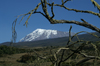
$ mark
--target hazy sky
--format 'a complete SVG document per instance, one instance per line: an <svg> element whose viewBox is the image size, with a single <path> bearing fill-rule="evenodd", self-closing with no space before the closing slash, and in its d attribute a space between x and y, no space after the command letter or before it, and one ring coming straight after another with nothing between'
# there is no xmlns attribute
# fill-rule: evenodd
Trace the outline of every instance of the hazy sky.
<svg viewBox="0 0 100 66"><path fill-rule="evenodd" d="M17 18L15 17L21 14L24 14L35 8L40 1L41 0L0 0L0 43L4 42L11 41L12 35L12 22ZM72 31L73 32L86 31L93 32L92 30L76 25L73 24L50 24L48 20L40 14L33 14L29 20L28 23L29 21L28 27L24 26L23 25L29 15L25 17L21 23L19 25L19 20L20 22L21 16L18 20L16 25L17 37L17 43L21 38L25 37L25 36L33 31L38 28L46 29L50 29L62 31L68 31L70 27L70 25L72 25L73 26ZM90 14L82 13L77 13L73 11L69 11L64 9L65 8L55 7L54 8L55 17L53 18L60 20L60 19L71 20L81 21L82 22L80 19L82 18L88 22L98 27L99 29L100 27L100 18L99 18L96 16ZM67 2L65 5L70 8L73 8L81 10L91 10L98 13L98 12L97 8L94 7L90 0L74 0ZM50 0L50 2L54 2L53 1L56 3L54 4L59 3L62 1L60 0ZM38 11L42 11L41 6L40 6L38 10ZM94 0L97 1L100 5L100 0ZM51 15L51 12L49 8L48 9L48 10Z"/></svg>

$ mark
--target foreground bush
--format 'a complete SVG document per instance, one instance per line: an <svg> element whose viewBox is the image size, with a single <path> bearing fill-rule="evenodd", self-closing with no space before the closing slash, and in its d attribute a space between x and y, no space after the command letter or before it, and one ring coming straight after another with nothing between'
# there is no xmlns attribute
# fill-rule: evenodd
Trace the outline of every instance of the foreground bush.
<svg viewBox="0 0 100 66"><path fill-rule="evenodd" d="M14 47L7 46L5 45L1 45L0 48L0 57L4 56L5 55L9 55L19 53L23 53L28 51L25 49L21 49Z"/></svg>
<svg viewBox="0 0 100 66"><path fill-rule="evenodd" d="M33 62L36 58L35 56L28 54L24 54L26 55L21 56L19 60L17 60L18 62L29 63Z"/></svg>

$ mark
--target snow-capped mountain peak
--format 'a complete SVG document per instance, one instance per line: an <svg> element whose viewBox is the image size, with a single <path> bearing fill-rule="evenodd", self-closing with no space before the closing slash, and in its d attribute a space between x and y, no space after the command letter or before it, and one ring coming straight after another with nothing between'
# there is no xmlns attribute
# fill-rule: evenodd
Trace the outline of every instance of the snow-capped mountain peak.
<svg viewBox="0 0 100 66"><path fill-rule="evenodd" d="M57 34L57 30L51 30L47 29L49 30L43 29L37 29L34 31L32 32L35 33L43 34L44 32L48 35L52 34L51 33L56 35Z"/></svg>
<svg viewBox="0 0 100 66"><path fill-rule="evenodd" d="M46 39L56 38L60 37L64 37L69 35L68 32L63 32L55 30L53 30L47 29L49 30L45 29L37 29L35 30L31 33L27 35L23 38L20 40L20 42L31 41L41 40Z"/></svg>

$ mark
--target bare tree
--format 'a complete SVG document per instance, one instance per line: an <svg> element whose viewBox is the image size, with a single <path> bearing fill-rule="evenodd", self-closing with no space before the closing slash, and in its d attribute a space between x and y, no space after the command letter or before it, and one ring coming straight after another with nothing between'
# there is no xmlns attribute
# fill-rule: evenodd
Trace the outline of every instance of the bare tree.
<svg viewBox="0 0 100 66"><path fill-rule="evenodd" d="M12 25L12 31L13 29L12 34L13 32L12 36L15 42L16 38L16 34L15 27L17 20L20 16L23 16L20 22L22 21L25 16L29 15L29 16L26 21L24 25L25 25L27 26L29 18L30 18L32 14L39 13L45 17L51 24L63 23L74 24L82 26L88 28L97 32L100 33L100 28L97 27L89 23L83 19L81 19L82 22L77 21L73 20L70 21L66 19L67 20L60 20L54 19L55 15L55 13L53 11L54 8L53 7L55 6L66 9L66 10L71 11L84 13L88 13L99 17L100 19L100 13L93 12L94 11L81 10L75 9L71 9L65 6L65 3L69 2L67 1L72 1L70 0L61 0L61 4L55 4L55 2L49 3L49 0L40 0L40 3L32 10L25 14L19 15L15 20ZM62 48L61 48L56 52L53 54L54 60L52 61L51 59L51 61L54 65L55 66L60 66L62 62L64 62L74 55L75 54L77 53L78 54L83 56L84 57L86 58L76 63L76 65L78 65L89 60L94 59L99 59L100 61L100 57L96 56L98 55L94 56L90 56L82 52L81 52L83 48L84 47L89 44L91 44L94 48L96 53L97 53L97 49L98 50L96 46L96 45L89 41L79 40L78 38L78 41L74 42L71 41L73 38L74 37L78 35L80 33L84 32L86 31L82 31L77 33L73 36L71 36L71 33L72 25L69 30L69 40L66 45L66 47ZM100 12L100 6L96 1L92 0L91 0L91 4L92 2L94 6L97 7L98 11ZM72 53L65 58L64 57L65 54L64 54L66 50L68 50L72 52ZM47 8L48 5L49 7L50 5L51 9L52 16L49 15ZM69 48L75 45L75 44L79 43L80 43L79 47L78 47L75 49ZM40 5L42 5L42 8L43 12L39 11L37 11ZM98 38L100 38L100 37L94 34L87 32L85 33L88 33ZM60 57L58 56L60 51L62 51L62 53Z"/></svg>

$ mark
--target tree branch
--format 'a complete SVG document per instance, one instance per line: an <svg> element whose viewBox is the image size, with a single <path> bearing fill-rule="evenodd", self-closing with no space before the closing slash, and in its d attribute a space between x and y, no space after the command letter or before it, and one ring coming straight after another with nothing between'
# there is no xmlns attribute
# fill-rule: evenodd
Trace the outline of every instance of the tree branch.
<svg viewBox="0 0 100 66"><path fill-rule="evenodd" d="M51 8L52 15L51 19L55 16L53 10L53 6L54 2L53 1Z"/></svg>
<svg viewBox="0 0 100 66"><path fill-rule="evenodd" d="M42 14L45 18L46 16L46 15L39 11L36 11L32 14L38 13Z"/></svg>
<svg viewBox="0 0 100 66"><path fill-rule="evenodd" d="M63 2L62 0L62 5L63 5L67 2L72 0L67 0Z"/></svg>
<svg viewBox="0 0 100 66"><path fill-rule="evenodd" d="M71 42L71 32L72 26L70 26L69 33L69 42ZM69 45L69 43L66 44Z"/></svg>
<svg viewBox="0 0 100 66"><path fill-rule="evenodd" d="M82 60L77 63L76 65L78 65L87 61L92 59L96 59L100 60L100 57L94 56L89 56L83 53L78 53L85 57L86 58Z"/></svg>
<svg viewBox="0 0 100 66"><path fill-rule="evenodd" d="M94 6L96 6L99 11L100 14L100 6L96 1L92 0L90 1L92 2Z"/></svg>
<svg viewBox="0 0 100 66"><path fill-rule="evenodd" d="M76 53L77 53L82 50L82 48L88 43L84 44L86 43L82 43L81 46L80 46L75 50L68 49L74 52L68 56L68 57L61 61L63 62L67 60L71 57Z"/></svg>
<svg viewBox="0 0 100 66"><path fill-rule="evenodd" d="M98 16L100 19L100 14L98 13L96 13L92 11L87 11L74 9L67 8L66 6L57 4L52 5L54 6L57 6L62 7L70 11L72 11L84 13L88 13ZM47 3L50 7L51 5L50 3Z"/></svg>
<svg viewBox="0 0 100 66"><path fill-rule="evenodd" d="M51 24L64 23L70 23L82 26L96 31L100 33L100 29L95 26L92 25L87 22L86 24L84 20L84 23L76 21L72 20L74 21L63 20L59 20L51 19L53 18L49 16L51 15L49 15L47 10L47 6L45 3L45 7L43 4L42 5L43 10L46 15L46 17L50 22ZM48 5L52 7L52 9L51 7L52 11L51 9L52 13L54 16L53 9L53 6L58 6L63 7L69 10L71 10L79 12L82 12L94 14L98 15L97 14L93 12L91 13L91 11L82 11L74 9L70 9L62 5L56 4L51 4L47 3ZM40 2L42 3L42 1ZM46 3L46 0L45 2ZM100 17L100 14L99 15Z"/></svg>
<svg viewBox="0 0 100 66"><path fill-rule="evenodd" d="M92 30L94 30L100 33L100 29L95 26L92 25L88 23L83 23L78 21L74 21L73 19L73 21L63 20L56 20L54 19L49 21L51 21L51 24L64 23L70 23L82 26L88 28Z"/></svg>

